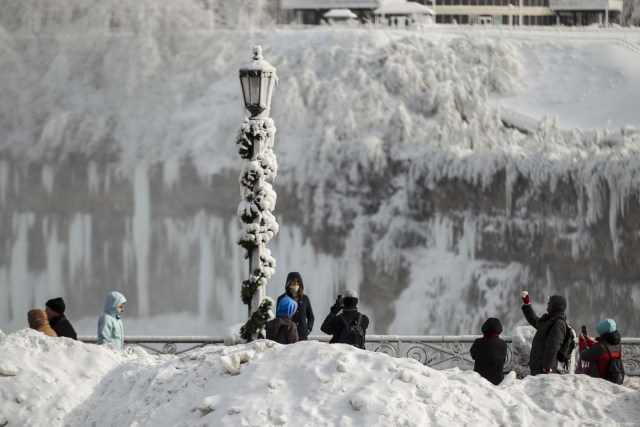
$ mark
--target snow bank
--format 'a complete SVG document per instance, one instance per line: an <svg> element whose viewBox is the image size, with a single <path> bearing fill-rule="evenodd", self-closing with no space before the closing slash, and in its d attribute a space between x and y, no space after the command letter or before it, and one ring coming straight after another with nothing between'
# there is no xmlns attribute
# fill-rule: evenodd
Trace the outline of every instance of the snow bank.
<svg viewBox="0 0 640 427"><path fill-rule="evenodd" d="M0 377L0 425L128 425L143 426L166 425L186 426L219 425L287 425L402 426L498 425L502 426L547 425L581 426L587 424L610 425L635 422L640 416L640 391L581 376L539 376L517 381L512 373L496 388L472 371L449 370L435 371L412 359L393 358L384 354L358 350L349 346L306 342L285 346L263 340L231 347L209 346L177 356L151 356L135 349L123 355L101 347L48 337L30 330L21 330L0 338L0 366L16 365L17 375Z"/></svg>

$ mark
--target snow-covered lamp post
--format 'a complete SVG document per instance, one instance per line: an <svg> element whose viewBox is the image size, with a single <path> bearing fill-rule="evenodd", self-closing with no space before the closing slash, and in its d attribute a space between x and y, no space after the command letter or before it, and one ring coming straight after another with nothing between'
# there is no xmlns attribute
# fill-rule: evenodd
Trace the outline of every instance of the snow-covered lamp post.
<svg viewBox="0 0 640 427"><path fill-rule="evenodd" d="M276 193L268 181L273 181L277 173L277 159L272 150L276 129L273 121L269 116L272 94L278 80L275 68L263 59L261 46L254 46L254 58L249 65L240 68L239 73L245 107L250 116L244 120L236 141L239 155L244 160L240 177L241 201L238 207L238 216L243 226L238 236L238 244L244 248L249 262L248 278L242 284L242 300L248 307L249 321L241 328L241 336L248 341L260 335L273 303L271 299L265 298L267 281L275 271L275 260L265 245L278 233L278 225L273 213L276 202Z"/></svg>

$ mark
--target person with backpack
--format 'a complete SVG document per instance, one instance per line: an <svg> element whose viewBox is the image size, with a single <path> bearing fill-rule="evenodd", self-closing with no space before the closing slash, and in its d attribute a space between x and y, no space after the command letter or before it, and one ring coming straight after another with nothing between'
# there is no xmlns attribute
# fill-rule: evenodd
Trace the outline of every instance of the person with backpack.
<svg viewBox="0 0 640 427"><path fill-rule="evenodd" d="M588 363L585 373L593 377L605 379L618 384L622 384L624 377L624 371L621 358L622 357L621 336L613 319L607 318L597 324L596 330L599 335L595 340L591 339L588 335L581 333L579 339L580 356L583 361Z"/></svg>
<svg viewBox="0 0 640 427"><path fill-rule="evenodd" d="M353 290L347 290L344 295L338 295L335 304L330 308L330 312L325 319L321 327L321 331L332 336L330 343L342 343L352 345L361 349L365 349L366 333L369 323L368 317L357 310L358 298L357 292ZM338 314L342 309L343 313Z"/></svg>
<svg viewBox="0 0 640 427"><path fill-rule="evenodd" d="M521 296L523 303L522 310L525 317L529 324L535 328L536 332L533 338L529 359L529 366L531 375L554 373L559 373L558 368L558 355L562 347L569 330L566 320L565 311L567 307L567 302L565 298L559 295L555 295L550 297L547 304L547 311L543 316L538 317L531 306L531 301L528 292L524 291Z"/></svg>
<svg viewBox="0 0 640 427"><path fill-rule="evenodd" d="M290 344L299 342L298 329L292 318L297 311L298 305L293 299L288 296L283 296L277 304L276 317L266 322L265 326L266 338L270 340L275 341L281 344Z"/></svg>
<svg viewBox="0 0 640 427"><path fill-rule="evenodd" d="M289 272L285 284L285 293L278 297L276 305L287 295L297 303L297 310L292 319L297 326L299 340L306 340L314 325L315 318L309 298L304 292L304 284L301 276L299 272Z"/></svg>
<svg viewBox="0 0 640 427"><path fill-rule="evenodd" d="M499 384L504 380L504 375L503 371L507 356L507 343L498 337L503 330L502 324L498 318L489 317L482 325L481 330L484 336L475 340L470 349L470 354L474 362L474 371L477 372L484 378L495 385Z"/></svg>

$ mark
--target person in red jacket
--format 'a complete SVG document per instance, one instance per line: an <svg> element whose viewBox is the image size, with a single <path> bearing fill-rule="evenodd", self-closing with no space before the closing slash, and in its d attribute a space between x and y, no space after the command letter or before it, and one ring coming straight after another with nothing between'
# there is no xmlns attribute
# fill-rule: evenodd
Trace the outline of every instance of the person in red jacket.
<svg viewBox="0 0 640 427"><path fill-rule="evenodd" d="M579 340L580 357L583 362L587 362L589 366L585 366L585 373L593 377L607 379L607 369L609 362L612 358L621 358L621 336L617 328L616 322L612 319L605 319L597 324L596 329L600 336L594 340L587 335L580 333Z"/></svg>

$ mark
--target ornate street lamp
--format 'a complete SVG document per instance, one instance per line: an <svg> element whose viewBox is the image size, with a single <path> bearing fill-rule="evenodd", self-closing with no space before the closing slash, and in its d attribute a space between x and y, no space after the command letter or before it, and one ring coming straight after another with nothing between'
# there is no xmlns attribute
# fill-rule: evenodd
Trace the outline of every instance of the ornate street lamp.
<svg viewBox="0 0 640 427"><path fill-rule="evenodd" d="M276 128L273 121L269 116L272 93L278 79L275 68L263 59L261 46L255 46L253 61L247 66L240 68L239 73L245 106L250 115L244 121L237 138L238 153L243 160L243 165L240 177L241 201L238 207L238 217L242 224L242 228L238 236L238 244L246 250L245 256L249 259L249 267L248 278L242 283L242 300L248 307L249 321L241 328L241 336L248 341L263 335L264 322L268 319L273 300L266 298L266 283L275 271L275 261L266 245L277 233L279 227L273 213L276 202L276 194L271 184L277 173L277 159L272 150Z"/></svg>
<svg viewBox="0 0 640 427"><path fill-rule="evenodd" d="M274 87L277 83L276 69L270 63L263 59L261 46L255 46L253 61L247 66L240 68L239 73L244 100L245 108L249 111L251 119L263 118L269 116L271 100Z"/></svg>

